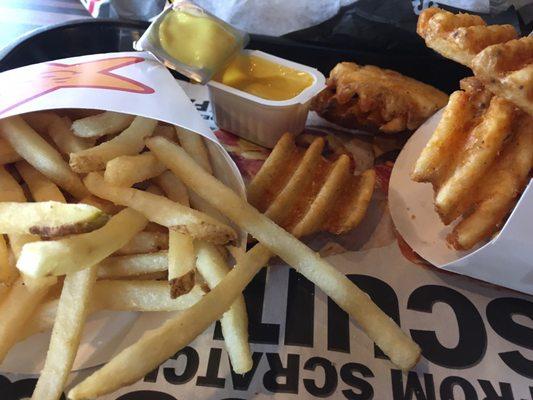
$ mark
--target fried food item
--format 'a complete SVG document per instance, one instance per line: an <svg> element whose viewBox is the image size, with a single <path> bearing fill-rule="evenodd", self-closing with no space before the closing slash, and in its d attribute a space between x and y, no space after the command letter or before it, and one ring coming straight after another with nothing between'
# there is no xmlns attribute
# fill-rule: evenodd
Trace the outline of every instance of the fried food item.
<svg viewBox="0 0 533 400"><path fill-rule="evenodd" d="M306 235L322 230L337 234L343 233L356 227L365 214L373 192L375 181L375 174L373 170L368 170L358 176L353 175L349 156L341 155L334 163L321 156L324 145L323 138L316 138L306 150L295 145L295 137L287 132L278 142L269 157L248 187L248 199L251 204L271 218L275 217L276 222L289 231L302 219L310 219L309 223L305 223L307 230L301 234Z"/></svg>
<svg viewBox="0 0 533 400"><path fill-rule="evenodd" d="M533 118L527 114L521 112L514 124L514 134L506 144L501 153L490 169L480 180L474 192L475 193L468 207L467 214L455 228L448 238L455 248L469 249L483 238L489 237L502 226L506 217L513 208L518 198L529 180L530 171L533 166Z"/></svg>
<svg viewBox="0 0 533 400"><path fill-rule="evenodd" d="M50 238L58 236L65 236L77 233L88 232L101 227L107 222L107 216L100 210L92 206L81 204L64 204L59 202L52 201L48 202L37 202L29 203L7 202L0 202L0 232L3 234L35 234L43 237Z"/></svg>
<svg viewBox="0 0 533 400"><path fill-rule="evenodd" d="M327 87L313 99L311 108L324 118L339 125L349 128L377 129L382 132L393 133L416 129L431 115L446 104L448 98L446 94L433 87L403 75L398 72L369 65L363 66L349 62L343 62L336 65L330 73L327 83Z"/></svg>
<svg viewBox="0 0 533 400"><path fill-rule="evenodd" d="M472 61L472 69L476 77L480 79L491 92L506 99L519 107L533 117L533 37L529 36L515 40L511 40L505 43L493 45L488 47L479 53Z"/></svg>
<svg viewBox="0 0 533 400"><path fill-rule="evenodd" d="M481 17L464 13L454 14L450 12L436 8L428 8L420 14L417 25L417 33L424 39L427 46L445 57L467 66L471 66L473 58L481 51L487 47L499 43L503 43L516 38L517 33L512 25L494 25L488 26Z"/></svg>
<svg viewBox="0 0 533 400"><path fill-rule="evenodd" d="M505 99L491 95L476 78L469 78L461 82L462 91L454 92L438 126L417 161L411 178L416 181L432 183L435 193L435 207L442 221L447 225L462 216L463 220L455 227L448 240L457 249L469 249L495 232L511 209L517 196L525 185L533 158L533 148L528 139L533 133L533 126L531 118Z"/></svg>

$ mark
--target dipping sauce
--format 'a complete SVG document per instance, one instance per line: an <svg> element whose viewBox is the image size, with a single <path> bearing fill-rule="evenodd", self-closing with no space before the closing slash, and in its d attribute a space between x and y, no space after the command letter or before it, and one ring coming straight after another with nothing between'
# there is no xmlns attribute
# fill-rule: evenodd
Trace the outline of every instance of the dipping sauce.
<svg viewBox="0 0 533 400"><path fill-rule="evenodd" d="M240 54L233 59L225 70L215 76L214 80L223 84L267 100L273 100L277 101L288 100L295 97L308 87L312 85L314 81L312 76L308 73L275 63L260 57L252 55Z"/></svg>
<svg viewBox="0 0 533 400"><path fill-rule="evenodd" d="M240 43L232 32L225 28L222 23L207 15L197 15L176 9L167 14L159 26L159 40L162 48L172 57L182 63L194 67L215 70L224 64L238 49Z"/></svg>

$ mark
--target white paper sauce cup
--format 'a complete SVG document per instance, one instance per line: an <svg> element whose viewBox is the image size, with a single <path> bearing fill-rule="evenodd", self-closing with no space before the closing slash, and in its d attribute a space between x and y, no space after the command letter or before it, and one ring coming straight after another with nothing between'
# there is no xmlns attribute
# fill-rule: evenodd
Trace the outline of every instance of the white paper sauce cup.
<svg viewBox="0 0 533 400"><path fill-rule="evenodd" d="M215 81L208 81L208 86L210 99L216 124L220 128L231 132L241 137L268 148L273 148L281 136L287 131L297 135L304 129L312 98L325 87L325 76L316 69L256 50L246 50L242 53L268 60L275 63L300 71L308 73L313 79L313 83L291 99L280 101L267 100Z"/></svg>

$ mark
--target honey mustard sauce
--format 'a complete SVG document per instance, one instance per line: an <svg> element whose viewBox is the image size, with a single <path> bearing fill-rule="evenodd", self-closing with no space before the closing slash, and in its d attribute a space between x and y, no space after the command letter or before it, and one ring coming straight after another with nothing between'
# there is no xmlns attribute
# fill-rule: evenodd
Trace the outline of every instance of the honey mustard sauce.
<svg viewBox="0 0 533 400"><path fill-rule="evenodd" d="M229 56L237 50L238 44L234 35L230 32L218 21L206 15L194 15L188 12L177 10L171 10L159 25L159 39L161 47L172 57L183 64L195 67L216 70L226 62Z"/></svg>
<svg viewBox="0 0 533 400"><path fill-rule="evenodd" d="M214 80L223 84L267 100L281 101L290 99L295 97L305 89L313 84L313 79L310 74L282 65L273 62L257 56L245 54L238 54L223 71L215 75Z"/></svg>

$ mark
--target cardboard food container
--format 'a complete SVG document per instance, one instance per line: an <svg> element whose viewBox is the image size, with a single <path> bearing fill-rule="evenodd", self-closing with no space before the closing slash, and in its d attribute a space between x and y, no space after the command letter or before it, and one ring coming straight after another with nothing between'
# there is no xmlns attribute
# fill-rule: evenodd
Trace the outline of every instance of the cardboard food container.
<svg viewBox="0 0 533 400"><path fill-rule="evenodd" d="M71 58L37 64L8 71L0 74L0 118L41 110L71 108L106 110L143 116L180 126L194 134L202 135L206 141L215 174L220 180L244 197L245 187L238 169L183 91L167 69L148 53L128 52L101 54ZM92 315L88 318L73 369L77 370L98 365L107 361L115 354L134 342L147 330L157 327L175 313L144 313L103 311ZM43 333L32 336L13 347L0 367L0 371L14 373L39 373L44 363L51 333ZM241 246L245 245L245 233L239 230Z"/></svg>
<svg viewBox="0 0 533 400"><path fill-rule="evenodd" d="M439 122L443 112L442 109L417 130L406 144L397 159L392 172L389 187L389 204L391 215L397 230L413 250L430 263L439 268L475 278L529 294L533 294L533 225L531 218L533 211L533 183L530 181L506 222L498 233L489 241L467 251L457 251L446 242L447 235L452 231L454 224L445 227L434 209L432 184L428 183L418 183L411 180L410 175L419 156Z"/></svg>

